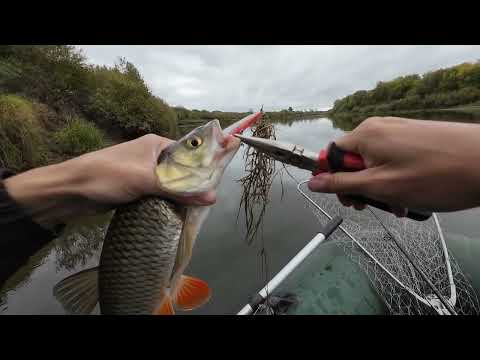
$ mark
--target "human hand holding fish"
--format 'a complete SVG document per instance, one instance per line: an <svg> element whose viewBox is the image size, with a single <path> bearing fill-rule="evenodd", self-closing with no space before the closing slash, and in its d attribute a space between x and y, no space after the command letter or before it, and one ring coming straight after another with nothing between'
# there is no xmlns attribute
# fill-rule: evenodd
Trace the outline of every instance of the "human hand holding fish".
<svg viewBox="0 0 480 360"><path fill-rule="evenodd" d="M36 222L48 226L65 221L77 216L90 215L106 211L124 203L130 202L143 196L152 195L164 196L180 203L191 205L210 205L216 202L215 190L209 190L202 193L179 196L165 192L160 188L155 171L157 160L163 150L174 141L154 134L149 134L127 142L122 143L80 156L67 161L52 165L33 169L16 175L5 180L5 186L12 197Z"/></svg>

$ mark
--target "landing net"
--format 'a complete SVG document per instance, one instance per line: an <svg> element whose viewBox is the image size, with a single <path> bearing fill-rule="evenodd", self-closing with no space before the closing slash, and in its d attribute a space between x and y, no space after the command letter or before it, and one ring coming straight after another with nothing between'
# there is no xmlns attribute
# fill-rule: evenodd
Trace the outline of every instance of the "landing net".
<svg viewBox="0 0 480 360"><path fill-rule="evenodd" d="M435 213L428 221L419 222L405 218L398 218L389 213L369 207L361 212L341 205L335 195L314 193L310 192L305 181L298 184L297 190L304 196L309 207L323 226L330 217L341 216L344 220L341 228L332 234L332 240L340 246L351 261L355 263L365 273L378 294L392 314L410 315L419 314L480 314L479 300L469 280L447 248L438 217ZM428 281L421 277L420 271L427 277ZM400 249L405 250L406 256Z"/></svg>

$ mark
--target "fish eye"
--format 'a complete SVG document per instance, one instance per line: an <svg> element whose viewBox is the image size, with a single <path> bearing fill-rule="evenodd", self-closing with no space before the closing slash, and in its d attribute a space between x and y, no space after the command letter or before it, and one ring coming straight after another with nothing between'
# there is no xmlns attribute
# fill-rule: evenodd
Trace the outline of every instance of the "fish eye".
<svg viewBox="0 0 480 360"><path fill-rule="evenodd" d="M196 136L192 136L194 137L188 138L186 142L188 146L188 147L193 148L191 149L197 148L202 145L203 141L200 137Z"/></svg>

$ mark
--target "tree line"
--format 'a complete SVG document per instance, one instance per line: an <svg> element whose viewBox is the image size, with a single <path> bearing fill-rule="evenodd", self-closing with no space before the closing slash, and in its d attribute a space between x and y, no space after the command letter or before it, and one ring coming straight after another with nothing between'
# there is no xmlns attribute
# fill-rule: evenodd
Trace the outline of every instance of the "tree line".
<svg viewBox="0 0 480 360"><path fill-rule="evenodd" d="M389 81L379 81L373 90L361 90L336 101L331 110L331 114L349 112L370 113L383 113L407 110L422 109L435 109L446 108L475 103L480 101L480 60L475 63L464 63L451 67L429 72L422 75L415 74L399 77Z"/></svg>

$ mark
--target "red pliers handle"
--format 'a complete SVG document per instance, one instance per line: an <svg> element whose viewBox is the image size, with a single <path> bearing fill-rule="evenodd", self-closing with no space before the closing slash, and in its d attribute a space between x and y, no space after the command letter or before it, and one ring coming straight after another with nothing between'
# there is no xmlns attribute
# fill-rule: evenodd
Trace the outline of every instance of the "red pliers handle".
<svg viewBox="0 0 480 360"><path fill-rule="evenodd" d="M318 170L313 173L315 175L325 171L332 172L346 172L359 171L365 169L365 165L363 159L360 155L345 151L341 149L333 142L325 150L320 151L318 161L319 166ZM356 201L370 205L385 211L392 212L390 206L379 201L358 195L348 195L349 198ZM419 221L423 221L428 219L432 216L432 212L427 212L416 210L408 210L406 216L407 217Z"/></svg>

